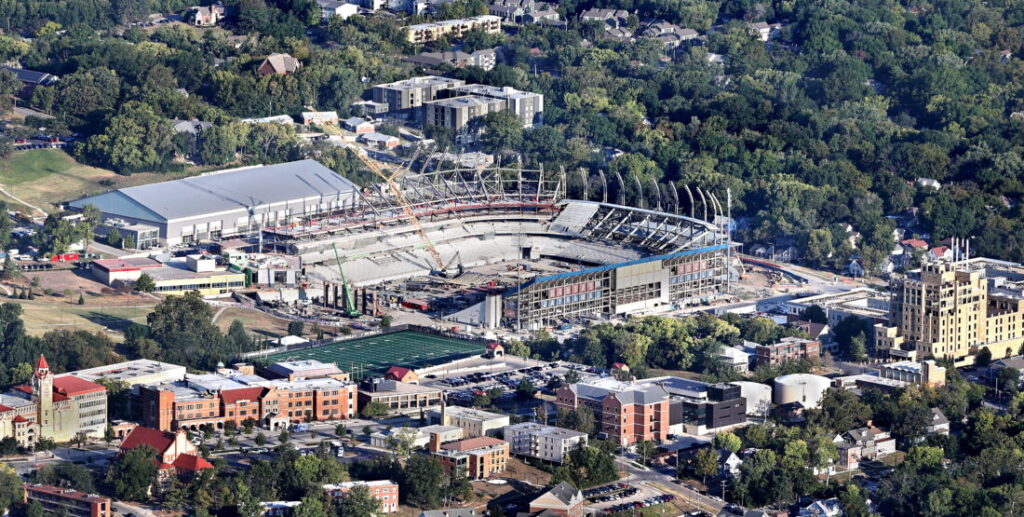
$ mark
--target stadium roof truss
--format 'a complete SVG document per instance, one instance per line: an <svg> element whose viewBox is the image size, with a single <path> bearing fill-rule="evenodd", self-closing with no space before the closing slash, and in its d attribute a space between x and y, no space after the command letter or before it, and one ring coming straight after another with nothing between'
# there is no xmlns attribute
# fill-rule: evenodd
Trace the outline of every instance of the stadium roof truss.
<svg viewBox="0 0 1024 517"><path fill-rule="evenodd" d="M720 228L711 223L697 219L680 215L613 204L578 201L572 201L568 204L594 205L593 214L579 227L578 234L589 240L604 241L637 246L655 254L669 253L697 246L706 246L724 242L727 238Z"/></svg>
<svg viewBox="0 0 1024 517"><path fill-rule="evenodd" d="M496 206L513 205L553 207L564 195L564 174L547 172L542 169L523 169L519 167L505 167L497 166L490 168L462 168L403 174L395 178L409 202L417 209L448 205L454 207L464 205ZM394 200L383 200L390 205Z"/></svg>

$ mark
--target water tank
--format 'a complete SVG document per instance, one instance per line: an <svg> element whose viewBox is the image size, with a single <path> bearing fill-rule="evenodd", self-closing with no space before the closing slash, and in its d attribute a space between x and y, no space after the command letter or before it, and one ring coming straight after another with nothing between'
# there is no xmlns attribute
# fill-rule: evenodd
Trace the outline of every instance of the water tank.
<svg viewBox="0 0 1024 517"><path fill-rule="evenodd" d="M777 377L774 381L773 401L778 405L796 402L801 402L804 408L817 408L824 394L831 385L831 380L822 376L810 374L799 373Z"/></svg>
<svg viewBox="0 0 1024 517"><path fill-rule="evenodd" d="M738 381L730 383L740 387L741 395L746 400L746 414L750 416L756 416L760 417L765 416L771 407L772 399L772 387L769 385L755 382L743 381Z"/></svg>

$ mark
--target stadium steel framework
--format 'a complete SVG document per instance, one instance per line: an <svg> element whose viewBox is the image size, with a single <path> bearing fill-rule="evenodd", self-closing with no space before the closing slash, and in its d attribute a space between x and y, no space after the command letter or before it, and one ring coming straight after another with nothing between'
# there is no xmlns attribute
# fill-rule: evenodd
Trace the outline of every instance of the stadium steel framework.
<svg viewBox="0 0 1024 517"><path fill-rule="evenodd" d="M640 180L634 186L639 207L625 205L625 182L616 174L618 203L608 203L609 189L602 172L594 193L583 174L582 197L600 197L601 201L568 200L566 171L554 172L499 164L488 168L455 168L405 173L394 178L414 216L426 224L449 219L470 220L504 214L535 217L545 223L541 237L569 244L579 241L609 248L630 248L638 258L626 262L578 259L575 271L531 278L503 294L500 304L488 303L489 311L499 311L482 318L519 328L535 328L583 318L605 319L617 315L659 311L709 301L729 289L728 263L732 244L728 226L716 223L728 221L728 200L724 207L712 193L686 187L680 191L654 183L645 197ZM409 216L386 184L364 187L352 204L340 207L324 216L301 218L289 224L265 230L279 238L315 247L315 242L352 235L371 235L376 231L409 224ZM526 249L512 259L535 256Z"/></svg>

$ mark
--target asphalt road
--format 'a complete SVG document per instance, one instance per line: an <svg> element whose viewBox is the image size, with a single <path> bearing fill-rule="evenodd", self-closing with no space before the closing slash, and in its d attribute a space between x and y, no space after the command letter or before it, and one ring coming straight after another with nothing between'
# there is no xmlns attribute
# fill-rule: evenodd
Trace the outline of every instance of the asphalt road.
<svg viewBox="0 0 1024 517"><path fill-rule="evenodd" d="M694 508L718 515L726 505L719 499L703 495L682 485L676 484L676 477L653 469L635 467L633 461L628 458L617 456L616 461L621 469L628 474L626 482L634 484L641 483L675 495Z"/></svg>

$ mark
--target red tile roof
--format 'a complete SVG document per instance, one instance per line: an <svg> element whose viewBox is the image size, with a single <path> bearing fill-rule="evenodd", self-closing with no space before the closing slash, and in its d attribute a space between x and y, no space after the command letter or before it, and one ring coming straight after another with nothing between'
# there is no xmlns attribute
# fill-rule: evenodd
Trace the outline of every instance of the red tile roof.
<svg viewBox="0 0 1024 517"><path fill-rule="evenodd" d="M180 454L173 464L176 469L190 471L194 471L192 472L213 468L213 465L203 458L201 457L190 454Z"/></svg>
<svg viewBox="0 0 1024 517"><path fill-rule="evenodd" d="M401 380L413 370L405 367L396 366L392 366L386 371L385 378L393 378L397 380Z"/></svg>
<svg viewBox="0 0 1024 517"><path fill-rule="evenodd" d="M40 354L39 358L35 367L36 370L43 369L49 369L49 367L44 355Z"/></svg>
<svg viewBox="0 0 1024 517"><path fill-rule="evenodd" d="M11 411L14 409L10 407L2 404L0 404L0 413Z"/></svg>
<svg viewBox="0 0 1024 517"><path fill-rule="evenodd" d="M78 377L68 375L54 378L53 383L54 391L66 396L73 396L96 392L105 391L106 389L103 385L82 379Z"/></svg>
<svg viewBox="0 0 1024 517"><path fill-rule="evenodd" d="M134 428L124 440L121 445L121 450L129 450L144 445L148 445L154 448L161 455L174 443L174 435L170 433L166 433L158 430L141 426Z"/></svg>
<svg viewBox="0 0 1024 517"><path fill-rule="evenodd" d="M916 248L928 248L928 243L923 240L919 239L906 239L901 242L901 244L910 246Z"/></svg>
<svg viewBox="0 0 1024 517"><path fill-rule="evenodd" d="M16 423L25 422L29 420L27 419L21 415L17 415L13 420L13 422L18 422Z"/></svg>
<svg viewBox="0 0 1024 517"><path fill-rule="evenodd" d="M263 394L264 388L260 387L251 387L249 388L242 388L222 391L220 397L225 404L233 404L242 400L253 401L257 401L262 394Z"/></svg>
<svg viewBox="0 0 1024 517"><path fill-rule="evenodd" d="M468 451L505 443L508 443L503 440L484 436L449 443L441 445L441 449L456 451Z"/></svg>

